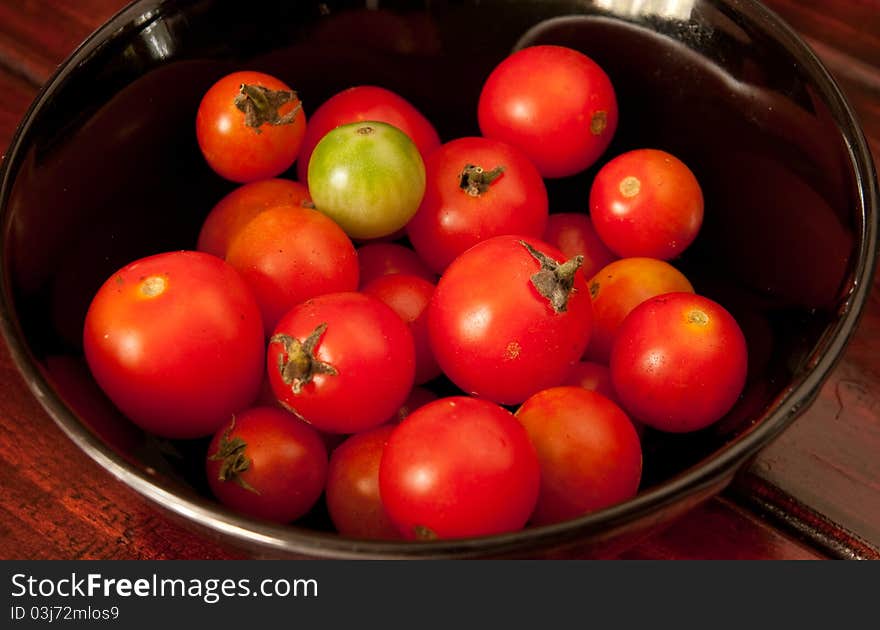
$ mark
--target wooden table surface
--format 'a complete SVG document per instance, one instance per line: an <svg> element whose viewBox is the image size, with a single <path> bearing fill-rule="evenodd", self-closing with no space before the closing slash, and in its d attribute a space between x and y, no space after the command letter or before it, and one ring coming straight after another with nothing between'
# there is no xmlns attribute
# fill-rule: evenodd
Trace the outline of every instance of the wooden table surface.
<svg viewBox="0 0 880 630"><path fill-rule="evenodd" d="M875 279L870 301L854 340L813 406L757 458L724 494L701 505L665 530L625 553L626 558L816 559L834 557L880 559L880 281ZM225 558L237 555L179 525L91 461L60 431L34 398L14 366L5 345L0 342L0 559L19 558L112 559ZM7 147L15 128L43 82L82 39L127 3L123 0L0 0L0 148ZM880 0L770 0L766 2L804 37L835 76L858 113L876 159L880 158Z"/></svg>

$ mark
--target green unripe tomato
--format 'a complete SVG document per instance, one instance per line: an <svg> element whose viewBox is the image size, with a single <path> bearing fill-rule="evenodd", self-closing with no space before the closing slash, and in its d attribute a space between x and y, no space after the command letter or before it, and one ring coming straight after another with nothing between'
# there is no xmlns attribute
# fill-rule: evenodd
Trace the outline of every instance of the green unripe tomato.
<svg viewBox="0 0 880 630"><path fill-rule="evenodd" d="M350 237L364 239L386 236L402 228L417 211L425 191L425 168L418 149L409 137L394 126L381 122L365 121L340 126L326 134L315 147L308 164L308 188L316 208L336 221Z"/></svg>

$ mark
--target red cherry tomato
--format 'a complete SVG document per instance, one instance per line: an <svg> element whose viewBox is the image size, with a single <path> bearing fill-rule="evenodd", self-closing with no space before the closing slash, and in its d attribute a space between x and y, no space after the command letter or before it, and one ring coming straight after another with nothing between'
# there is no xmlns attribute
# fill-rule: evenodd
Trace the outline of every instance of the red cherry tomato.
<svg viewBox="0 0 880 630"><path fill-rule="evenodd" d="M618 107L612 83L602 68L586 55L566 47L543 45L521 49L503 60L492 72L484 84L478 103L478 119L482 135L509 143L523 151L532 161L544 177L555 178L573 175L592 165L607 148L616 130L618 119Z"/></svg>
<svg viewBox="0 0 880 630"><path fill-rule="evenodd" d="M577 255L583 255L584 261L581 270L586 279L590 279L593 275L618 257L608 249L598 236L588 215L579 213L556 213L549 216L547 226L543 236L544 241L560 250L566 257L571 258Z"/></svg>
<svg viewBox="0 0 880 630"><path fill-rule="evenodd" d="M313 207L307 188L301 183L283 179L267 179L243 185L230 192L213 207L203 223L198 239L197 249L225 259L228 245L240 229L261 212L275 206L285 205L290 206Z"/></svg>
<svg viewBox="0 0 880 630"><path fill-rule="evenodd" d="M647 299L667 292L693 292L693 286L683 274L667 262L649 258L625 258L610 263L591 278L589 285L592 297L593 315L593 331L586 357L597 362L607 364L609 359L614 338L622 321L631 310Z"/></svg>
<svg viewBox="0 0 880 630"><path fill-rule="evenodd" d="M539 525L565 521L625 501L636 495L640 482L642 467L642 452L639 438L630 420L620 407L601 394L578 387L566 386L544 390L527 399L515 414L526 429L537 452L541 470L541 488L531 523Z"/></svg>
<svg viewBox="0 0 880 630"><path fill-rule="evenodd" d="M504 143L484 138L467 137L454 140L438 148L426 161L426 190L419 209L407 226L407 233L416 252L434 271L441 273L455 257L477 243L492 237L507 234L520 234L540 239L547 224L548 204L546 188L539 172L520 151Z"/></svg>
<svg viewBox="0 0 880 630"><path fill-rule="evenodd" d="M421 386L414 386L408 397L398 410L397 414L389 420L389 423L397 423L403 420L407 417L414 411L432 401L437 400L438 396L432 391Z"/></svg>
<svg viewBox="0 0 880 630"><path fill-rule="evenodd" d="M466 397L451 397L437 400L415 411L392 431L382 456L379 471L380 494L388 514L401 533L408 539L456 538L495 534L521 529L529 517L537 499L540 475L536 453L525 431L510 412L488 401Z"/></svg>
<svg viewBox="0 0 880 630"><path fill-rule="evenodd" d="M196 134L199 146L209 166L222 177L235 182L242 183L275 177L287 170L296 160L306 128L306 118L296 93L283 82L272 76L260 72L243 71L230 74L217 81L205 94L198 109L196 121Z"/></svg>
<svg viewBox="0 0 880 630"><path fill-rule="evenodd" d="M326 501L331 520L339 533L349 537L363 539L399 539L403 537L388 517L380 496L379 487L379 468L383 450L394 427L390 424L377 427L351 436L335 449L330 457L326 487Z"/></svg>
<svg viewBox="0 0 880 630"><path fill-rule="evenodd" d="M353 244L343 230L327 216L315 210L298 206L279 206L261 212L240 229L229 245L226 255L226 261L237 270L252 289L261 309L265 330L271 331L283 315L294 306L312 297L333 292L355 291L358 287L359 271L358 258Z"/></svg>
<svg viewBox="0 0 880 630"><path fill-rule="evenodd" d="M703 197L700 185L690 169L676 157L666 152L652 149L641 149L624 153L605 164L595 177L590 191L590 211L596 230L603 241L612 251L623 257L647 257L668 260L680 255L695 239L702 224L703 214Z"/></svg>
<svg viewBox="0 0 880 630"><path fill-rule="evenodd" d="M440 146L439 136L433 126L422 113L407 100L395 93L383 88L374 86L355 86L338 93L323 103L312 113L302 144L301 155L297 164L298 180L306 181L309 158L315 146L332 129L349 123L369 121L385 122L398 128L410 137L424 159L435 149Z"/></svg>
<svg viewBox="0 0 880 630"><path fill-rule="evenodd" d="M441 371L433 356L429 341L427 323L427 308L435 288L433 284L419 277L405 274L393 274L379 277L363 287L362 292L376 297L392 308L409 326L414 338L416 357L415 384L422 384L440 375Z"/></svg>
<svg viewBox="0 0 880 630"><path fill-rule="evenodd" d="M582 361L577 363L562 384L580 387L601 394L616 404L621 405L614 389L610 370L606 365L588 361ZM640 438L644 432L644 426L640 421L629 418Z"/></svg>
<svg viewBox="0 0 880 630"><path fill-rule="evenodd" d="M278 323L269 344L268 365L270 383L279 401L292 411L321 430L338 433L353 433L380 425L395 414L407 397L413 385L415 365L415 351L412 335L407 325L390 307L372 296L350 292L328 294L311 299L291 309Z"/></svg>
<svg viewBox="0 0 880 630"><path fill-rule="evenodd" d="M611 379L610 370L607 366L599 363L587 361L581 361L574 366L565 379L563 384L567 385L578 386L588 390L594 391L617 403L617 401Z"/></svg>
<svg viewBox="0 0 880 630"><path fill-rule="evenodd" d="M561 252L538 240L507 235L487 240L471 248L452 263L439 281L429 308L429 335L434 356L446 375L464 391L503 404L518 404L541 389L559 384L583 353L590 336L592 312L588 288L575 259L565 262Z"/></svg>
<svg viewBox="0 0 880 630"><path fill-rule="evenodd" d="M400 273L418 276L432 283L437 282L437 275L431 271L412 249L396 243L372 242L361 246L357 249L360 269L360 284L362 288L378 277L384 275Z"/></svg>
<svg viewBox="0 0 880 630"><path fill-rule="evenodd" d="M671 432L686 432L705 428L722 417L734 405L744 386L747 369L747 351L745 339L736 321L723 307L705 297L689 293L671 293L655 297L638 306L626 317L617 334L611 357L611 371L614 387L624 408L637 419L659 430Z"/></svg>
<svg viewBox="0 0 880 630"><path fill-rule="evenodd" d="M112 275L97 292L87 312L83 338L85 354L91 372L105 393L133 422L149 432L168 438L195 438L211 434L233 414L249 406L259 393L264 363L264 335L259 309L251 291L233 268L217 257L199 252L180 251L155 255L133 262Z"/></svg>
<svg viewBox="0 0 880 630"><path fill-rule="evenodd" d="M314 429L284 410L271 407L255 407L240 413L218 430L208 447L206 465L208 483L214 495L225 505L240 513L282 523L293 521L308 512L316 503L324 488L327 470L327 454L324 444Z"/></svg>

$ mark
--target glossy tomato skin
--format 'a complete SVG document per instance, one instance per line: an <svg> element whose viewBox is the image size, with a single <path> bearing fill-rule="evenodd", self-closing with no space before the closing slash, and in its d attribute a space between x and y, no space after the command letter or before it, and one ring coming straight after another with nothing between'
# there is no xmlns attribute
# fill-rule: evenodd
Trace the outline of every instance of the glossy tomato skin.
<svg viewBox="0 0 880 630"><path fill-rule="evenodd" d="M306 128L306 117L299 100L287 84L268 74L250 71L233 72L220 79L205 94L198 108L196 120L196 136L201 150L209 166L222 177L234 182L245 183L275 177L287 170L296 160ZM247 86L290 94L292 98L277 108L277 123L263 122L257 126L248 125L246 115L236 104L236 99L242 95L242 86Z"/></svg>
<svg viewBox="0 0 880 630"><path fill-rule="evenodd" d="M630 499L637 494L642 472L642 452L639 438L629 418L619 406L603 395L576 386L563 386L542 390L525 401L516 412L516 416L526 429L537 452L541 470L541 488L531 522L540 525L565 521Z"/></svg>
<svg viewBox="0 0 880 630"><path fill-rule="evenodd" d="M628 315L621 326L614 344L610 366L613 384L624 409L643 423L663 431L679 433L703 429L718 420L731 409L744 388L747 369L747 349L744 337L736 321L722 306L702 296L689 293L671 293L655 297L641 304Z"/></svg>
<svg viewBox="0 0 880 630"><path fill-rule="evenodd" d="M326 501L331 520L339 533L352 538L393 540L403 538L387 514L379 492L379 469L382 453L393 429L393 425L383 425L351 436L334 450L330 458L326 487Z"/></svg>
<svg viewBox="0 0 880 630"><path fill-rule="evenodd" d="M572 288L565 311L556 312L549 300L540 294L533 283L533 277L543 267L522 243L527 243L558 263L564 260L562 253L539 240L509 235L493 238L478 244L457 258L440 279L429 307L428 326L431 345L435 357L443 372L465 392L502 404L518 404L541 389L559 384L583 353L590 337L592 314L589 291L581 274L573 272Z"/></svg>
<svg viewBox="0 0 880 630"><path fill-rule="evenodd" d="M434 358L429 341L427 323L427 309L436 286L420 277L403 274L392 274L379 277L361 289L363 293L376 297L392 308L410 328L413 335L416 357L415 384L423 384L440 375L441 371Z"/></svg>
<svg viewBox="0 0 880 630"><path fill-rule="evenodd" d="M222 426L214 436L207 450L206 467L207 480L214 495L225 505L239 513L281 523L287 523L304 515L315 505L324 488L327 472L327 454L324 444L314 429L288 412L274 407L254 407L243 411ZM229 472L233 469L243 468L239 473Z"/></svg>
<svg viewBox="0 0 880 630"><path fill-rule="evenodd" d="M607 365L589 361L581 361L575 365L562 384L580 387L597 393L607 398L619 406L621 404L614 389L610 369ZM640 438L644 432L644 425L639 421L629 418Z"/></svg>
<svg viewBox="0 0 880 630"><path fill-rule="evenodd" d="M349 123L369 121L380 121L396 127L410 137L424 160L441 144L438 133L432 124L415 106L398 94L379 86L363 85L349 88L338 93L325 101L311 114L303 142L297 167L298 179L306 182L308 163L312 151L324 135L335 128Z"/></svg>
<svg viewBox="0 0 880 630"><path fill-rule="evenodd" d="M322 138L312 153L308 166L307 185L317 209L331 217L353 238L370 239L389 235L403 227L417 211L425 189L425 165L413 141L397 128L382 122L369 121L344 125L332 130Z"/></svg>
<svg viewBox="0 0 880 630"><path fill-rule="evenodd" d="M594 179L590 193L590 211L597 233L612 251L623 257L648 257L666 260L674 258L688 248L698 234L703 220L704 202L701 188L694 174L681 160L667 152L654 149L638 149L617 156L602 167Z"/></svg>
<svg viewBox="0 0 880 630"><path fill-rule="evenodd" d="M542 237L544 241L560 250L566 257L571 258L577 255L581 255L585 258L580 270L585 278L589 279L605 266L618 258L601 240L596 233L589 215L581 213L566 212L549 215L546 229Z"/></svg>
<svg viewBox="0 0 880 630"><path fill-rule="evenodd" d="M628 313L647 299L667 292L694 292L691 283L679 270L667 262L650 258L637 257L616 260L603 268L592 277L589 282L594 316L593 333L586 355L588 359L604 364L608 363L613 342L619 327Z"/></svg>
<svg viewBox="0 0 880 630"><path fill-rule="evenodd" d="M401 533L408 539L455 538L496 534L519 530L524 526L535 505L540 481L538 459L526 432L509 411L488 401L467 397L451 397L440 399L421 407L394 428L385 447L379 467L380 494L389 515Z"/></svg>
<svg viewBox="0 0 880 630"><path fill-rule="evenodd" d="M412 249L397 243L376 242L362 245L357 249L360 269L360 286L364 286L380 276L384 275L400 273L418 276L432 283L436 283L437 277L418 256Z"/></svg>
<svg viewBox="0 0 880 630"><path fill-rule="evenodd" d="M566 47L546 45L525 48L515 52L498 64L484 84L478 101L478 120L482 135L509 143L523 151L536 166L544 177L557 178L573 175L592 165L607 148L616 130L618 119L618 105L611 80L601 67L584 54Z"/></svg>
<svg viewBox="0 0 880 630"><path fill-rule="evenodd" d="M433 391L422 386L414 386L407 398L398 410L396 415L389 420L389 423L394 424L398 423L403 420L416 410L432 401L439 399Z"/></svg>
<svg viewBox="0 0 880 630"><path fill-rule="evenodd" d="M393 416L407 397L413 385L415 369L415 351L412 333L397 313L377 298L359 293L345 292L327 294L306 301L290 310L279 322L270 341L267 362L271 388L280 402L320 430L335 433L353 433L377 426ZM292 379L289 372L295 357L290 345L295 340L296 344L308 345L309 337L313 338L313 354L318 363L310 368L311 376Z"/></svg>
<svg viewBox="0 0 880 630"><path fill-rule="evenodd" d="M279 178L273 178L242 185L228 193L214 206L205 219L200 230L197 245L198 250L220 257L225 258L229 244L243 227L261 212L270 208L282 205L287 206L312 207L311 198L305 185L295 181Z"/></svg>
<svg viewBox="0 0 880 630"><path fill-rule="evenodd" d="M261 308L265 330L271 331L283 315L294 306L310 298L327 293L356 291L359 281L359 265L355 247L343 230L324 214L309 208L288 205L271 208L260 213L239 230L227 249L226 261L236 269L251 288Z"/></svg>
<svg viewBox="0 0 880 630"><path fill-rule="evenodd" d="M234 269L219 258L199 252L181 251L154 255L129 264L112 275L97 292L87 312L83 337L86 360L98 384L123 413L148 432L167 438L193 438L210 435L235 412L244 409L257 397L262 379L265 349L263 329L258 306L250 290Z"/></svg>
<svg viewBox="0 0 880 630"><path fill-rule="evenodd" d="M426 190L418 211L407 225L407 233L416 253L436 272L441 274L453 259L478 242L504 234L520 234L540 239L547 224L548 202L546 188L539 172L520 151L502 142L478 137L464 137L444 144L426 160ZM473 172L475 166L481 173Z"/></svg>
<svg viewBox="0 0 880 630"><path fill-rule="evenodd" d="M577 363L569 373L564 382L565 385L578 386L596 392L617 403L616 395L613 388L610 371L607 365L589 361L582 361Z"/></svg>

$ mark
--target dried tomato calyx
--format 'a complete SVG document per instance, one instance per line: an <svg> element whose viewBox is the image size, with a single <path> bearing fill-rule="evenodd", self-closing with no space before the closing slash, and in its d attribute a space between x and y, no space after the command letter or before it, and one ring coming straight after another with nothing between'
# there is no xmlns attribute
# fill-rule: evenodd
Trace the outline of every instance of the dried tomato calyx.
<svg viewBox="0 0 880 630"><path fill-rule="evenodd" d="M242 473L249 469L251 461L245 454L247 444L241 437L237 436L229 439L235 425L235 416L223 434L216 452L208 456L209 461L220 461L221 465L218 474L218 481L231 481L248 491L258 494L260 493L242 478Z"/></svg>
<svg viewBox="0 0 880 630"><path fill-rule="evenodd" d="M245 114L245 124L254 129L257 134L262 132L260 128L263 124L280 125L291 124L301 110L301 102L297 104L291 111L283 115L279 115L279 109L285 104L297 99L297 94L291 90L273 90L259 85L241 84L239 92L234 99L234 106Z"/></svg>
<svg viewBox="0 0 880 630"><path fill-rule="evenodd" d="M492 183L500 177L506 168L499 165L489 171L484 170L482 167L467 163L459 175L459 187L470 196L477 196L488 191Z"/></svg>
<svg viewBox="0 0 880 630"><path fill-rule="evenodd" d="M524 246L534 258L540 262L542 268L531 276L531 282L541 296L546 298L556 314L566 311L570 296L573 291L576 274L582 265L584 260L583 255L578 255L561 264L533 247L525 241L517 241Z"/></svg>
<svg viewBox="0 0 880 630"><path fill-rule="evenodd" d="M285 352L278 357L278 367L282 380L286 385L290 385L294 394L298 395L302 392L302 388L310 382L316 374L338 375L336 368L330 364L319 360L314 355L315 347L327 328L327 323L322 323L302 342L295 338L285 334L276 334L270 339L270 343L282 343Z"/></svg>

